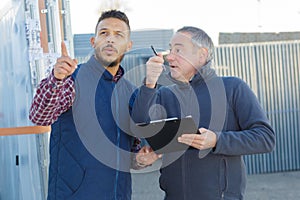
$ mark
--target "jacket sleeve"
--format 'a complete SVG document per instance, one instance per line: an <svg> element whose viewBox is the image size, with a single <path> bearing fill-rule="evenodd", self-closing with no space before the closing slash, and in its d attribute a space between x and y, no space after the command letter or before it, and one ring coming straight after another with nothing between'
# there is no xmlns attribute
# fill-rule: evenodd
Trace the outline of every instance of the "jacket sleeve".
<svg viewBox="0 0 300 200"><path fill-rule="evenodd" d="M52 72L48 77L42 80L37 89L33 100L31 106L29 113L29 118L32 122L36 124L45 126L50 125L57 120L60 115L71 107L75 98L74 81L71 76L63 80L57 80L54 76Z"/></svg>
<svg viewBox="0 0 300 200"><path fill-rule="evenodd" d="M275 143L275 134L266 115L254 93L244 81L240 80L233 89L231 94L229 98L229 103L232 108L234 112L235 118L235 122L228 121L227 123L237 123L239 127L239 130L228 130L222 131L217 133L218 139L216 146L212 152L216 154L235 155L245 155L270 152L274 149Z"/></svg>
<svg viewBox="0 0 300 200"><path fill-rule="evenodd" d="M157 103L158 95L158 90L156 89L148 88L145 86L141 86L138 92L133 105L132 110L132 118L135 123L145 123L156 118L159 118L159 112L157 108L151 107Z"/></svg>

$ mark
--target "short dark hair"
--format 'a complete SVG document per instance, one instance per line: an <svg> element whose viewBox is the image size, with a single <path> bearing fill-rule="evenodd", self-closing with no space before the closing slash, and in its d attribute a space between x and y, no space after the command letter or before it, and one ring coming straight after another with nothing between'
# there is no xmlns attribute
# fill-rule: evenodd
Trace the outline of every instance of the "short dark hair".
<svg viewBox="0 0 300 200"><path fill-rule="evenodd" d="M103 20L107 18L116 18L126 23L129 29L130 32L130 27L129 20L125 13L122 12L118 10L109 10L107 11L102 12L101 16L100 16L96 25L95 32L96 34L97 32L97 27L99 23Z"/></svg>

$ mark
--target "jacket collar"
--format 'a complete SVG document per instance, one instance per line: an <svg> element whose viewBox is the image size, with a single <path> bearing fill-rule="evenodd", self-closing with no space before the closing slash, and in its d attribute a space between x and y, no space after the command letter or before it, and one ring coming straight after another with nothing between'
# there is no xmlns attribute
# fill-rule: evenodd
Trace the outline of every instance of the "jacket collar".
<svg viewBox="0 0 300 200"><path fill-rule="evenodd" d="M215 70L211 68L212 62L213 61L210 61L208 62L203 66L199 69L198 68L197 72L193 78L190 82L192 83L195 82L195 83L201 81L207 81L217 76Z"/></svg>

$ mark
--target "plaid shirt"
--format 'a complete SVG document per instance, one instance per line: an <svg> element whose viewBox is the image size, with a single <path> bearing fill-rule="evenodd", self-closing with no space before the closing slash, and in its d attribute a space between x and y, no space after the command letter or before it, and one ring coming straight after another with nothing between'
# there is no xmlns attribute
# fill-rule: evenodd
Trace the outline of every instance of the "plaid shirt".
<svg viewBox="0 0 300 200"><path fill-rule="evenodd" d="M70 76L63 80L59 80L54 77L53 72L47 78L43 79L38 87L30 109L29 115L29 119L34 123L38 125L46 126L50 125L57 120L57 119L61 114L69 109L72 105L74 101L75 97L74 81L71 76Z"/></svg>
<svg viewBox="0 0 300 200"><path fill-rule="evenodd" d="M70 76L63 80L59 80L55 78L52 71L47 78L43 79L38 87L30 109L29 115L29 119L34 123L38 125L45 126L50 125L56 121L59 116L70 108L74 102L75 96L74 81L72 77ZM138 152L141 148L140 144L141 142L139 138L135 138L131 150L133 152ZM113 78L113 81L116 82L123 76L123 71L120 67L116 74Z"/></svg>

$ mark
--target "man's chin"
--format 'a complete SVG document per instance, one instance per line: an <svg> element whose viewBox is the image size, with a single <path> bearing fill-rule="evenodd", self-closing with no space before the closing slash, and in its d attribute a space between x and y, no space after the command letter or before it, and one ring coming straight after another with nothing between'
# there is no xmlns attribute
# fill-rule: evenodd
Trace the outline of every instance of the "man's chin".
<svg viewBox="0 0 300 200"><path fill-rule="evenodd" d="M103 57L98 57L96 56L97 59L103 66L108 67L114 67L119 65L122 60L124 56L119 57L115 58L117 57L111 58L113 57L107 57L101 58Z"/></svg>
<svg viewBox="0 0 300 200"><path fill-rule="evenodd" d="M105 60L101 58L97 57L96 58L103 66L108 67L113 67L119 64L118 61L119 60L109 60L105 59Z"/></svg>
<svg viewBox="0 0 300 200"><path fill-rule="evenodd" d="M180 76L177 72L171 71L171 74L170 72L171 77L175 79L179 79Z"/></svg>
<svg viewBox="0 0 300 200"><path fill-rule="evenodd" d="M176 81L186 82L185 78L180 74L179 74L176 72L171 72L170 74L173 79L178 80Z"/></svg>
<svg viewBox="0 0 300 200"><path fill-rule="evenodd" d="M109 63L105 66L110 67L114 67L118 65L120 63L118 61L114 61Z"/></svg>

